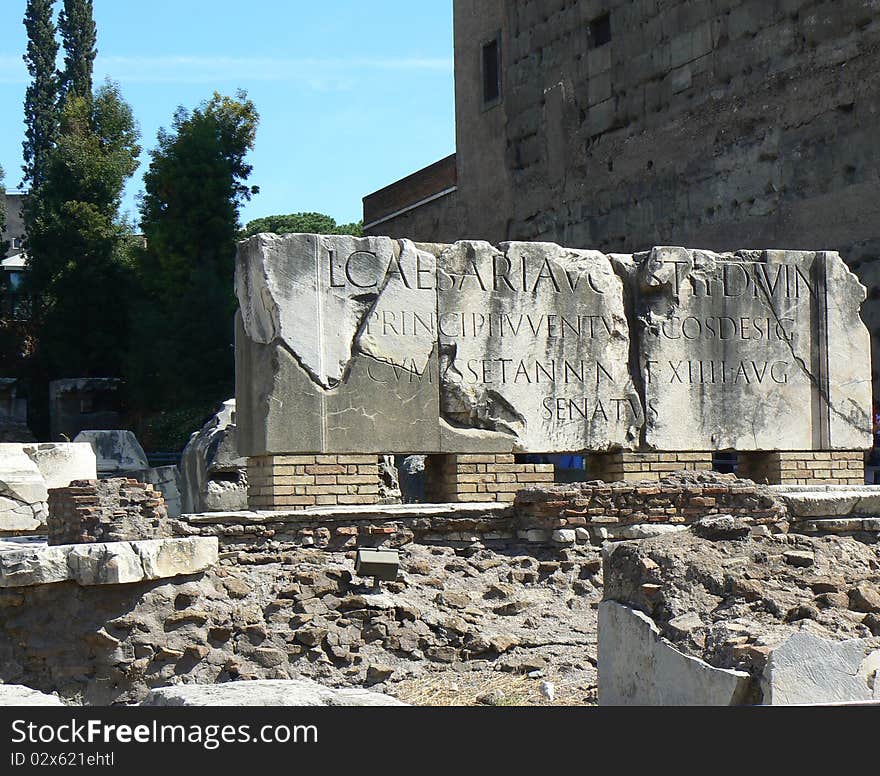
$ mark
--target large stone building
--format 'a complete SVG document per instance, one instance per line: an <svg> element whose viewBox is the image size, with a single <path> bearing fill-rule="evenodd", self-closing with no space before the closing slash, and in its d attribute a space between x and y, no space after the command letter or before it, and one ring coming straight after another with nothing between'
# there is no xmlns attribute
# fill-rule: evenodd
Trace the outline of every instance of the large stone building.
<svg viewBox="0 0 880 776"><path fill-rule="evenodd" d="M364 198L365 232L445 242L461 238L543 240L613 252L631 252L659 244L690 245L719 251L744 247L839 250L870 291L862 313L873 335L875 394L880 370L880 263L880 134L880 3L874 0L454 0L456 154Z"/></svg>

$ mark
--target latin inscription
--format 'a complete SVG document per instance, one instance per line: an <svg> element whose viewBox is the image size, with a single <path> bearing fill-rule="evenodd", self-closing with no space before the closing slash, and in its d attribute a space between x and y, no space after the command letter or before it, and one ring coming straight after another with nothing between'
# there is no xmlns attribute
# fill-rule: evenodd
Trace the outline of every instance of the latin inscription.
<svg viewBox="0 0 880 776"><path fill-rule="evenodd" d="M441 303L436 313L385 309L368 314L362 330L373 337L429 337L457 344L472 340L480 351L475 358L473 348L456 347L445 365L444 379L489 391L522 386L535 388L540 419L545 423L562 424L639 420L642 409L632 395L613 395L629 378L628 352L616 361L596 356L621 335L620 322L605 308L610 285L600 269L564 266L547 256L470 255L453 268L439 261L431 267L419 251L407 267L395 254L380 273L376 272L376 255L358 250L343 257L329 250L324 267L329 287L379 291L394 278L406 288L438 292ZM710 271L673 260L674 294L693 301L667 316L647 316L643 331L648 340L716 343L743 350L736 358L643 359L644 384L701 386L705 390L735 390L747 386L784 387L798 371L786 350L797 337L797 306L814 298L816 286L802 266L784 263L718 262ZM399 363L369 364L368 379L379 384L434 380L428 368L402 359ZM556 311L532 304L541 294L568 298ZM457 309L464 300L479 300L481 309ZM730 314L730 305L742 302L749 314ZM716 302L723 303L724 314L709 312ZM549 357L523 357L523 351L537 351ZM656 402L649 398L645 410L656 413ZM768 314L753 315L755 303ZM762 359L761 348L771 348Z"/></svg>

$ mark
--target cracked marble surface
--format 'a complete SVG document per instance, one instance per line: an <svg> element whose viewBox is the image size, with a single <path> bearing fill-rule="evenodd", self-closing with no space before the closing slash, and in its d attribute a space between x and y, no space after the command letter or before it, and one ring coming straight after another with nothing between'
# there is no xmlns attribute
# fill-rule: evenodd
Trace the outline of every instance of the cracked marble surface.
<svg viewBox="0 0 880 776"><path fill-rule="evenodd" d="M836 253L801 251L741 251L721 254L678 247L662 247L631 255L609 255L550 244L462 241L451 245L415 244L407 240L308 235L258 235L240 244L235 275L240 308L236 342L238 409L244 455L302 452L566 452L616 450L815 450L867 448L871 443L870 337L858 314L866 291Z"/></svg>

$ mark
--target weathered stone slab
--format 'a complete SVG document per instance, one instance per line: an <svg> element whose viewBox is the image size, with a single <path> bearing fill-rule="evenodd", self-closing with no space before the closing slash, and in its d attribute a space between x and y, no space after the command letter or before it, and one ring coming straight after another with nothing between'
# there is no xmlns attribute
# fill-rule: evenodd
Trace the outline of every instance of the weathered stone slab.
<svg viewBox="0 0 880 776"><path fill-rule="evenodd" d="M324 706L404 706L408 705L390 696L366 690L349 688L338 689L326 687L308 679L301 678L288 680L257 680L233 682L211 685L199 685L189 684L155 688L140 705L147 706L301 706L305 707Z"/></svg>
<svg viewBox="0 0 880 776"><path fill-rule="evenodd" d="M876 681L880 665L880 639L853 639L837 642L803 631L795 633L786 641L772 651L765 668L761 683L764 704L773 705L832 703L880 700L880 684Z"/></svg>
<svg viewBox="0 0 880 776"><path fill-rule="evenodd" d="M189 537L184 538L51 546L32 544L19 548L9 544L0 548L0 589L72 581L84 586L122 584L193 574L206 570L216 564L218 556L218 542L216 537Z"/></svg>
<svg viewBox="0 0 880 776"><path fill-rule="evenodd" d="M236 336L239 453L248 457L290 453L458 453L759 450L853 450L871 447L869 336L858 315L865 291L836 253L797 251L743 251L723 254L669 247L633 255L609 255L544 243L418 245L406 240L307 235L258 235L240 243L235 275L240 307Z"/></svg>
<svg viewBox="0 0 880 776"><path fill-rule="evenodd" d="M0 552L0 587L9 588L61 582L66 581L71 577L68 565L69 546L48 547L43 544L30 547Z"/></svg>
<svg viewBox="0 0 880 776"><path fill-rule="evenodd" d="M140 557L130 542L113 542L76 545L67 552L67 562L69 570L69 577L82 585L121 584L142 581L146 576L140 561Z"/></svg>
<svg viewBox="0 0 880 776"><path fill-rule="evenodd" d="M239 452L248 456L288 452L369 452L437 450L439 446L437 372L434 323L436 313L435 256L407 241L339 236L293 235L259 235L241 243L236 266L236 288L240 304L236 333L236 390Z"/></svg>
<svg viewBox="0 0 880 776"><path fill-rule="evenodd" d="M90 444L82 443L40 443L23 445L23 451L33 460L44 479L46 488L50 489L68 486L74 480L97 478L97 463L95 454Z"/></svg>
<svg viewBox="0 0 880 776"><path fill-rule="evenodd" d="M475 431L483 449L536 452L629 447L637 444L643 420L642 405L631 380L629 366L629 336L621 283L608 258L599 252L565 249L549 243L506 243L496 248L485 242L459 242L444 251L438 261L438 330L441 358L441 415L448 427L441 447L445 450L473 449Z"/></svg>
<svg viewBox="0 0 880 776"><path fill-rule="evenodd" d="M28 706L66 706L57 696L41 692L22 685L0 685L0 706L24 707Z"/></svg>
<svg viewBox="0 0 880 776"><path fill-rule="evenodd" d="M838 490L804 491L781 492L781 497L788 507L791 514L797 517L834 517L848 515L880 515L880 488L865 486Z"/></svg>
<svg viewBox="0 0 880 776"><path fill-rule="evenodd" d="M9 443L0 445L0 495L26 504L30 504L47 501L48 493L44 478L36 464L25 452L24 445Z"/></svg>
<svg viewBox="0 0 880 776"><path fill-rule="evenodd" d="M870 446L871 378L867 332L857 315L865 290L835 253L793 251L742 251L725 255L681 248L655 248L649 253L620 259L618 264L628 275L638 320L641 377L644 382L646 411L645 444L650 448L666 450L803 450L856 449ZM840 343L844 357L835 355Z"/></svg>
<svg viewBox="0 0 880 776"><path fill-rule="evenodd" d="M702 660L682 653L662 638L659 629L649 617L641 612L613 601L604 601L599 605L598 651L599 705L708 705L717 706L740 705L745 702L749 691L750 678L747 672L712 667Z"/></svg>
<svg viewBox="0 0 880 776"><path fill-rule="evenodd" d="M0 445L0 532L25 532L38 530L45 522L47 514L46 504L48 493L43 476L35 463L25 452L23 444L8 443Z"/></svg>
<svg viewBox="0 0 880 776"><path fill-rule="evenodd" d="M133 432L126 430L87 430L79 433L73 442L89 443L94 450L97 460L97 469L100 474L108 474L121 473L149 468L149 463L144 451Z"/></svg>

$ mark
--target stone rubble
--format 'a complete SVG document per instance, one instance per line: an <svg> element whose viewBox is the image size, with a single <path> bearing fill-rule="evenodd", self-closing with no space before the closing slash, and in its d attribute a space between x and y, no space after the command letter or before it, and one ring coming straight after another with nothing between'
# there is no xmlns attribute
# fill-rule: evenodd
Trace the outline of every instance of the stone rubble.
<svg viewBox="0 0 880 776"><path fill-rule="evenodd" d="M41 692L22 685L14 685L0 684L0 707L12 706L17 707L47 706L54 707L62 707L66 705L55 695Z"/></svg>
<svg viewBox="0 0 880 776"><path fill-rule="evenodd" d="M402 551L402 574L375 592L372 581L353 577L353 553L333 553L311 548L292 549L282 562L256 557L225 557L213 568L172 581L160 580L98 588L67 583L0 589L0 678L95 704L139 702L153 689L176 681L210 685L236 680L308 678L333 687L364 687L391 695L415 693L418 686L454 672L485 687L501 676L531 684L538 699L541 680L555 684L557 702L589 703L595 701L596 606L600 597L598 552L592 548L498 552L476 546L458 548L410 544ZM478 691L460 701L476 704ZM77 550L90 550L101 545L80 545ZM50 614L65 611L63 620Z"/></svg>
<svg viewBox="0 0 880 776"><path fill-rule="evenodd" d="M875 543L866 544L849 537L788 534L754 534L743 520L724 516L704 519L680 533L606 546L604 554L604 598L637 613L644 613L668 645L717 669L744 671L751 677L750 702L823 702L868 700L878 697L873 675L880 665L880 564ZM802 680L808 674L824 678L806 686Z"/></svg>
<svg viewBox="0 0 880 776"><path fill-rule="evenodd" d="M182 513L187 514L220 511L233 511L247 508L247 460L239 455L236 447L235 398L224 402L219 410L199 431L192 434L183 452L180 467L182 474Z"/></svg>

